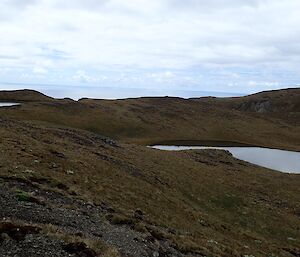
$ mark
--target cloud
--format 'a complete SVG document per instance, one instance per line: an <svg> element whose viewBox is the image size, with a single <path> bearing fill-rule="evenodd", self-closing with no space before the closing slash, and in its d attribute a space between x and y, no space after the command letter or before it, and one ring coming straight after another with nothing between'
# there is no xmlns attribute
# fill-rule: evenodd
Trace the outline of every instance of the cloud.
<svg viewBox="0 0 300 257"><path fill-rule="evenodd" d="M36 68L47 70L44 77L62 79L68 82L78 81L93 84L102 82L101 76L105 76L113 82L134 83L141 86L150 84L147 80L151 79L160 86L164 83L182 87L211 87L218 84L220 89L225 90L227 85L238 90L248 87L248 81L260 81L257 77L263 77L267 81L276 81L280 84L300 83L298 69L300 62L300 17L298 13L300 2L296 0L206 0L154 0L150 1L142 0L123 1L119 0L38 0L2 0L0 4L0 31L1 35L0 54L0 68L24 68L26 73L36 73ZM122 72L126 77L121 77ZM154 76L149 78L149 73ZM14 78L18 78L17 72Z"/></svg>
<svg viewBox="0 0 300 257"><path fill-rule="evenodd" d="M33 69L33 73L36 74L43 75L48 73L47 69L46 69L42 67L36 67Z"/></svg>
<svg viewBox="0 0 300 257"><path fill-rule="evenodd" d="M105 81L107 78L107 76L103 75L99 76L101 75L96 76L88 74L86 71L82 70L78 70L73 77L72 76L73 81L83 83L95 83Z"/></svg>
<svg viewBox="0 0 300 257"><path fill-rule="evenodd" d="M19 57L10 55L0 55L0 59L9 60L14 60L19 59Z"/></svg>
<svg viewBox="0 0 300 257"><path fill-rule="evenodd" d="M0 6L1 6L0 13L0 21L6 20L10 20L14 19L16 15L20 14L20 12L22 12L28 7L32 5L36 4L37 0L2 0Z"/></svg>

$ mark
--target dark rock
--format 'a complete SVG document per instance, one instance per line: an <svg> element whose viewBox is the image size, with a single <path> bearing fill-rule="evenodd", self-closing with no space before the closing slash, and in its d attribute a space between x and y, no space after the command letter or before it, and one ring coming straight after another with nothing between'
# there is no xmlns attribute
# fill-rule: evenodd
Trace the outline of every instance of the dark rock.
<svg viewBox="0 0 300 257"><path fill-rule="evenodd" d="M142 220L144 215L144 214L140 209L136 209L138 210L135 210L134 214L134 218L139 219L137 220Z"/></svg>
<svg viewBox="0 0 300 257"><path fill-rule="evenodd" d="M296 257L300 257L300 249L293 249L287 248L283 248L284 251L285 249L285 251L290 253L292 255Z"/></svg>
<svg viewBox="0 0 300 257"><path fill-rule="evenodd" d="M6 234L11 238L17 241L25 240L24 239L27 234L35 234L39 233L41 229L37 227L31 226L19 226L14 224L10 222L2 222L4 223L0 223L0 233Z"/></svg>
<svg viewBox="0 0 300 257"><path fill-rule="evenodd" d="M66 158L65 154L59 152L55 150L50 150L50 153L56 156L57 157L61 158L66 159Z"/></svg>
<svg viewBox="0 0 300 257"><path fill-rule="evenodd" d="M74 243L70 243L64 246L63 247L64 250L71 254L76 254L76 256L81 257L96 257L97 255L97 253L93 250L88 247L85 243L81 242L76 242Z"/></svg>

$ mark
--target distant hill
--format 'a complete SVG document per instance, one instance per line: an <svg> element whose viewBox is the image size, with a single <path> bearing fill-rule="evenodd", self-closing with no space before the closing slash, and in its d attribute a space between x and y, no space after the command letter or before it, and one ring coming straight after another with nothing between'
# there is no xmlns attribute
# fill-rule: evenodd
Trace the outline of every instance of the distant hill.
<svg viewBox="0 0 300 257"><path fill-rule="evenodd" d="M7 101L26 102L41 102L50 101L54 100L54 99L43 94L37 91L25 89L24 90L4 91L0 91L0 101Z"/></svg>
<svg viewBox="0 0 300 257"><path fill-rule="evenodd" d="M84 98L78 101L54 100L36 92L31 93L27 99L37 99L34 105L29 103L16 108L0 110L0 116L15 118L58 125L86 130L111 137L121 141L141 144L170 143L176 143L197 144L210 141L231 142L300 151L300 119L299 104L300 89L288 89L282 90L265 92L243 97L223 98L207 97L195 99L186 99L171 97L149 97L118 100L101 100ZM25 100L23 93L10 92L11 98L20 100L20 94Z"/></svg>
<svg viewBox="0 0 300 257"><path fill-rule="evenodd" d="M234 99L231 99L237 109L242 111L261 112L300 112L300 88L294 89L285 89L281 90L267 91L247 96Z"/></svg>

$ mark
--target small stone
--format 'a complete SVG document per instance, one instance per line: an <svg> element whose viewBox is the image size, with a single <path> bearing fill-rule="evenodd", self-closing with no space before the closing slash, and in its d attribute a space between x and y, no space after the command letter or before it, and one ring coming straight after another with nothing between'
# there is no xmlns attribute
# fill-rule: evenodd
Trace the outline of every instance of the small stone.
<svg viewBox="0 0 300 257"><path fill-rule="evenodd" d="M154 252L153 252L152 256L155 257L159 257L161 255L156 251Z"/></svg>
<svg viewBox="0 0 300 257"><path fill-rule="evenodd" d="M31 174L35 173L35 171L28 169L22 172L25 173Z"/></svg>
<svg viewBox="0 0 300 257"><path fill-rule="evenodd" d="M56 163L52 163L50 167L51 169L55 169L59 167L58 166Z"/></svg>
<svg viewBox="0 0 300 257"><path fill-rule="evenodd" d="M75 172L71 170L67 170L67 174L69 175L73 175L74 173Z"/></svg>
<svg viewBox="0 0 300 257"><path fill-rule="evenodd" d="M0 239L2 239L4 241L11 239L10 238L8 234L6 233L1 233Z"/></svg>
<svg viewBox="0 0 300 257"><path fill-rule="evenodd" d="M218 242L212 239L208 240L207 242L211 244L216 244L217 246Z"/></svg>
<svg viewBox="0 0 300 257"><path fill-rule="evenodd" d="M142 210L138 209L136 210L135 210L134 214L134 218L141 220L143 219L144 213L143 214Z"/></svg>

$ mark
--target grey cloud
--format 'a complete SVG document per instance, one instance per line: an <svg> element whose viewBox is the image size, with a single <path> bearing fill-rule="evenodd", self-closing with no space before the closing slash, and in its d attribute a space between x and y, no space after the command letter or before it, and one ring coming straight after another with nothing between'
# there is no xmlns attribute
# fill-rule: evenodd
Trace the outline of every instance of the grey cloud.
<svg viewBox="0 0 300 257"><path fill-rule="evenodd" d="M10 20L17 18L18 14L21 12L25 11L27 7L34 5L38 3L38 0L2 0L0 3L0 21Z"/></svg>
<svg viewBox="0 0 300 257"><path fill-rule="evenodd" d="M232 8L236 8L245 6L256 7L260 4L258 3L266 2L266 0L214 0L208 0L210 1L204 0L184 0L186 1L178 0L167 0L169 6L174 7L184 8L185 9L190 8L192 9L197 8L197 10L202 9L206 10L205 9L209 8L213 9Z"/></svg>
<svg viewBox="0 0 300 257"><path fill-rule="evenodd" d="M21 58L16 56L4 55L0 54L0 59L9 60L17 60Z"/></svg>
<svg viewBox="0 0 300 257"><path fill-rule="evenodd" d="M54 48L44 47L40 47L41 53L36 56L43 57L44 57L48 59L57 60L64 60L69 59L71 58L69 54L65 51L59 50Z"/></svg>
<svg viewBox="0 0 300 257"><path fill-rule="evenodd" d="M24 10L24 8L26 8L30 6L38 4L40 2L37 0L2 0L0 4L1 9L3 12L7 10L7 11L18 10Z"/></svg>
<svg viewBox="0 0 300 257"><path fill-rule="evenodd" d="M2 6L4 6L16 8L23 8L27 6L35 4L39 2L38 0L2 0L1 3Z"/></svg>
<svg viewBox="0 0 300 257"><path fill-rule="evenodd" d="M66 0L62 1L58 0L55 0L53 5L58 8L71 9L82 9L91 11L96 10L94 11L98 10L103 7L112 0L83 0L85 1L79 0Z"/></svg>
<svg viewBox="0 0 300 257"><path fill-rule="evenodd" d="M299 0L170 0L102 0L2 0L0 4L0 18L5 19L0 28L1 40L0 49L2 64L8 63L8 59L17 60L9 62L26 67L40 67L49 70L57 68L61 73L68 69L92 69L112 67L119 72L129 69L139 70L144 69L179 70L187 70L200 66L229 68L253 67L252 70L270 67L270 70L284 67L287 70L299 69L300 61L300 31ZM248 76L241 73L242 78ZM166 74L158 72L159 76ZM13 55L23 57L19 59ZM180 81L177 75L176 80ZM238 75L232 78L237 79Z"/></svg>

